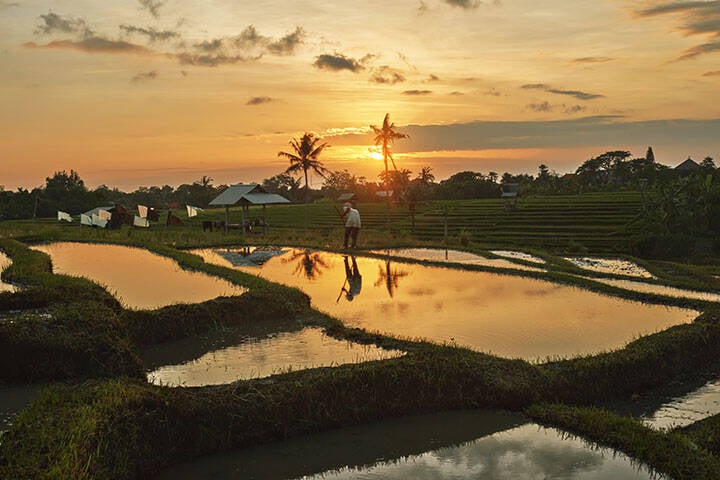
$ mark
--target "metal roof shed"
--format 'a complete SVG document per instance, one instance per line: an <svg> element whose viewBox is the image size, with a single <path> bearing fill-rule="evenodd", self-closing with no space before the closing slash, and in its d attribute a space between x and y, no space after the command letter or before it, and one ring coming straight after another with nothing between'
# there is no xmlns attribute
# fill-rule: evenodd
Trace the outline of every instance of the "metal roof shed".
<svg viewBox="0 0 720 480"><path fill-rule="evenodd" d="M211 206L225 206L225 219L226 231L230 224L229 221L229 210L230 206L241 205L242 222L240 227L244 230L246 226L246 214L249 219L249 207L252 205L262 205L263 209L263 229L267 228L265 205L269 204L281 204L290 203L290 201L280 195L268 193L259 184L236 184L230 186L208 204Z"/></svg>

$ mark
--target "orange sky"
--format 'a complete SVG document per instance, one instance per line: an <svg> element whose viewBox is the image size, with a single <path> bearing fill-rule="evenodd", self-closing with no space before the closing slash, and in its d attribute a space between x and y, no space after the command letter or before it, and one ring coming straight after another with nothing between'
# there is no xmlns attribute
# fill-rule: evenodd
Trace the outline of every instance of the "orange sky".
<svg viewBox="0 0 720 480"><path fill-rule="evenodd" d="M90 0L19 1L0 0L0 184L7 189L38 186L55 171L75 169L90 187L103 184L128 190L143 185L189 183L207 174L220 183L260 181L285 169L276 152L286 149L289 139L308 131L323 135L332 146L321 158L331 170L345 169L374 181L383 164L369 156L370 136L350 134L381 123L385 113L412 138L395 145L399 167L416 171L429 164L439 180L461 170L535 173L540 162L561 173L574 170L582 161L611 149L627 149L640 157L651 144L659 161L672 166L687 158L719 157L720 2L602 1L565 2L441 0L335 2L312 0L305 2L216 0L210 8L188 0L117 0L108 5Z"/></svg>

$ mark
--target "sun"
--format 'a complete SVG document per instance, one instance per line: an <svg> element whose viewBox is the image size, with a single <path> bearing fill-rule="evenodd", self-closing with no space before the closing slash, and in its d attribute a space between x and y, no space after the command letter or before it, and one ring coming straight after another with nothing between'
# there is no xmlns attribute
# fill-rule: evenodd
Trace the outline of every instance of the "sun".
<svg viewBox="0 0 720 480"><path fill-rule="evenodd" d="M369 147L368 149L368 153L369 157L375 160L382 161L384 158L382 153L380 149L380 147Z"/></svg>

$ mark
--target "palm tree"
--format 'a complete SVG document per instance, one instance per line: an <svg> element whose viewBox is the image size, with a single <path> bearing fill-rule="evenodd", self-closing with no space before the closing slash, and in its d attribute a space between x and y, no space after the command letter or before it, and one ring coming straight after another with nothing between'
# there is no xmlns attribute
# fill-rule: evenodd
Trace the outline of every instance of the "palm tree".
<svg viewBox="0 0 720 480"><path fill-rule="evenodd" d="M323 150L330 146L326 143L321 143L321 138L317 137L312 133L306 133L299 140L293 137L289 143L293 151L292 153L282 151L278 153L278 158L287 158L291 165L286 169L284 173L293 174L298 174L301 170L304 174L305 186L305 231L307 234L308 226L308 209L309 193L308 170L312 170L319 175L324 178L329 172L318 159Z"/></svg>
<svg viewBox="0 0 720 480"><path fill-rule="evenodd" d="M388 158L392 162L393 168L397 170L391 151L391 146L396 139L408 138L406 134L399 133L394 130L395 126L389 119L389 113L387 113L383 122L382 128L370 125L376 135L374 140L376 145L382 145L382 149L385 171L385 192L387 208L387 218L388 228L390 228L390 209L389 186L389 181L390 177L388 169Z"/></svg>

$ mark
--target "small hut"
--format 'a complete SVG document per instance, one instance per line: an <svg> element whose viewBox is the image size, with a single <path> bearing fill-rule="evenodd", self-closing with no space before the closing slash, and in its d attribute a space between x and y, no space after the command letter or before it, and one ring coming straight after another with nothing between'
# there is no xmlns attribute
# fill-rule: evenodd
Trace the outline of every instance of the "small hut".
<svg viewBox="0 0 720 480"><path fill-rule="evenodd" d="M692 173L700 169L701 167L699 164L689 157L687 159L678 165L673 169L682 176L690 175Z"/></svg>
<svg viewBox="0 0 720 480"><path fill-rule="evenodd" d="M504 183L500 185L501 194L501 198L503 201L505 208L509 209L517 207L517 200L520 195L520 185L517 183Z"/></svg>
<svg viewBox="0 0 720 480"><path fill-rule="evenodd" d="M236 184L230 186L208 204L211 206L225 206L225 229L234 228L239 228L243 231L250 231L252 224L249 211L250 206L258 205L262 205L262 218L261 223L264 232L267 227L266 214L266 205L271 204L286 204L291 202L280 195L268 193L259 184ZM231 224L229 218L229 208L236 205L241 205L241 224Z"/></svg>

